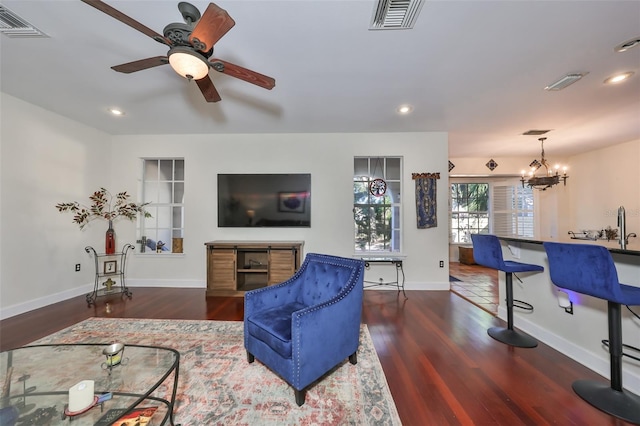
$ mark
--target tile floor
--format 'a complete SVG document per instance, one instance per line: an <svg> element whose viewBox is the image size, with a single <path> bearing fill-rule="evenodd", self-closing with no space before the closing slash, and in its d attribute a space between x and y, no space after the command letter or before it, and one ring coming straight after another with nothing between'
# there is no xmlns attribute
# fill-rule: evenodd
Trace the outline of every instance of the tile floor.
<svg viewBox="0 0 640 426"><path fill-rule="evenodd" d="M451 281L450 286L452 292L467 300L494 315L497 315L498 301L498 271L478 265L468 265L457 262L450 262L450 275L461 281Z"/></svg>

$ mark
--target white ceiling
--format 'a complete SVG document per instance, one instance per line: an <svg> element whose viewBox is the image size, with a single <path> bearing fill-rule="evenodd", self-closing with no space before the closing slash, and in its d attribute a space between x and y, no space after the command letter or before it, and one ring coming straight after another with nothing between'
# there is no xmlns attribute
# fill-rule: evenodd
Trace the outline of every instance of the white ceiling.
<svg viewBox="0 0 640 426"><path fill-rule="evenodd" d="M209 71L223 101L207 104L195 84L180 77L167 65L129 74L116 73L111 66L167 53L167 47L78 0L0 0L2 4L50 36L42 39L19 39L0 36L1 91L111 134L311 133L316 132L450 132L450 157L498 157L540 154L537 137L520 135L530 129L552 129L544 146L549 157L568 155L640 138L640 46L623 53L614 52L614 46L640 35L640 1L426 1L413 30L368 31L374 1L285 0L217 1L237 23L215 46L215 56L275 78L277 87L270 91L213 71ZM104 1L159 33L169 22L183 22L174 0ZM549 92L542 89L567 73L588 72L586 77L560 92ZM633 78L624 84L604 86L603 79L619 71L635 71ZM395 109L405 102L414 106L413 114L400 116ZM117 106L127 112L124 117L112 117L106 109ZM191 1L203 13L209 2Z"/></svg>

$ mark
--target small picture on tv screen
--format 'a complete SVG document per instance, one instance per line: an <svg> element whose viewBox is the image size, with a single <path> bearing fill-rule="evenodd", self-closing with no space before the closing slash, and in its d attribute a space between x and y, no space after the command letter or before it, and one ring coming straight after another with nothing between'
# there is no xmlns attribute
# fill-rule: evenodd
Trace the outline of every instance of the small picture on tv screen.
<svg viewBox="0 0 640 426"><path fill-rule="evenodd" d="M278 195L278 210L281 212L289 212L304 213L306 201L308 194L307 192L280 192Z"/></svg>
<svg viewBox="0 0 640 426"><path fill-rule="evenodd" d="M218 227L310 227L311 174L218 174Z"/></svg>

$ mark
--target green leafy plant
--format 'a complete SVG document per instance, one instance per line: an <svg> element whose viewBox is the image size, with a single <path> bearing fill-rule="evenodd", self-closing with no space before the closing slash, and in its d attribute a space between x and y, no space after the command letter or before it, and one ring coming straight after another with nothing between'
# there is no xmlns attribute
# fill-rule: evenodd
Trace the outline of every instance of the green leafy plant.
<svg viewBox="0 0 640 426"><path fill-rule="evenodd" d="M150 203L137 203L129 202L130 195L126 191L118 193L114 196L104 188L101 188L89 197L92 203L90 207L85 206L75 202L60 203L55 206L59 212L70 212L74 213L73 222L79 225L81 230L91 221L97 219L102 219L112 221L119 217L124 217L130 220L134 220L138 214L142 214L146 218L153 216L143 208Z"/></svg>

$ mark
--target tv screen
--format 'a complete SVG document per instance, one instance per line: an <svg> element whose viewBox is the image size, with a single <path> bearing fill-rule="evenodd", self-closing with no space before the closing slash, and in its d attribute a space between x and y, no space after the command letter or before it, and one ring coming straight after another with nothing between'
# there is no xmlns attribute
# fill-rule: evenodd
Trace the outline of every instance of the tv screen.
<svg viewBox="0 0 640 426"><path fill-rule="evenodd" d="M218 227L310 227L310 212L311 174L218 174Z"/></svg>

